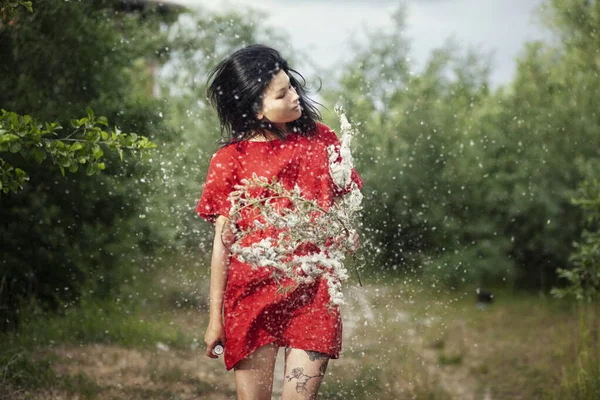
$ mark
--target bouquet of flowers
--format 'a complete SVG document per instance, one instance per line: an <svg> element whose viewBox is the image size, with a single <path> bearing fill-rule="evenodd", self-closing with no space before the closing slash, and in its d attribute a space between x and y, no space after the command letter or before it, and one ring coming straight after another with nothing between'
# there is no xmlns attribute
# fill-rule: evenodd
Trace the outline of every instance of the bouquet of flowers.
<svg viewBox="0 0 600 400"><path fill-rule="evenodd" d="M348 121L341 107L335 107L340 118L342 135L339 150L332 145L328 149L330 174L333 181L343 195L337 196L332 206L327 210L318 205L316 201L306 199L297 185L291 190L285 188L280 182L255 175L250 179L242 181L229 196L232 205L225 231L234 236L229 251L240 260L257 268L272 267L274 279L291 278L296 284L311 283L318 277L326 278L332 305L344 304L341 283L349 277L344 264L345 256L355 250L356 233L353 228L356 214L361 208L362 196L356 184L351 179L353 161L350 146L351 141L356 132ZM272 233L258 242L247 243L244 238L259 231L268 230ZM250 212L255 216L250 226L241 227L236 223L244 212ZM314 250L309 252L297 251L308 246Z"/></svg>

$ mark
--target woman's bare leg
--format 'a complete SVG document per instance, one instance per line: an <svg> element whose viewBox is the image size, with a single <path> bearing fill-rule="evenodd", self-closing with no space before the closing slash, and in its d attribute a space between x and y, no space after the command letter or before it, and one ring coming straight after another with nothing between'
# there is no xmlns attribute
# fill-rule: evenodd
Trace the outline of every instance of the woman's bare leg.
<svg viewBox="0 0 600 400"><path fill-rule="evenodd" d="M320 385L324 377L329 359L328 355L317 352L290 348L286 348L285 373L282 400L293 400L300 399L304 400L316 398Z"/></svg>
<svg viewBox="0 0 600 400"><path fill-rule="evenodd" d="M274 368L279 347L272 343L259 348L246 358L237 363L235 367L235 376L238 400L271 400L272 391Z"/></svg>

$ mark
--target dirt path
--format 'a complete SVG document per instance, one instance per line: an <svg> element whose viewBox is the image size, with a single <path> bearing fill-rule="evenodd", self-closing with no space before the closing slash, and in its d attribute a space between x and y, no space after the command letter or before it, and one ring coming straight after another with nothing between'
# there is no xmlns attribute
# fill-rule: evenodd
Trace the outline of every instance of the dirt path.
<svg viewBox="0 0 600 400"><path fill-rule="evenodd" d="M344 325L344 335L346 340L353 336L357 326L364 325L372 325L377 332L376 325L385 321L389 324L392 320L398 332L404 332L402 347L407 347L416 353L428 375L429 380L436 384L444 395L457 400L492 400L491 394L488 388L484 389L482 394L476 379L470 373L471 368L477 367L477 362L472 360L477 359L477 352L470 349L465 353L466 344L463 339L459 345L462 358L460 363L450 366L441 366L440 359L441 349L429 346L420 332L422 327L430 324L436 317L429 317L424 320L415 319L410 313L404 310L392 309L381 306L391 303L389 299L392 294L387 286L370 286L362 288L350 287L347 292L348 306L354 312L345 314ZM457 321L446 329L459 331L450 333L448 337L464 339L466 328L464 322ZM368 340L368 334L362 340Z"/></svg>
<svg viewBox="0 0 600 400"><path fill-rule="evenodd" d="M50 355L57 356L56 369L58 374L80 379L79 386L89 386L89 391L99 393L96 399L206 399L235 399L234 375L225 371L222 360L215 361L204 358L202 348L192 344L187 350L172 349L158 342L153 350L137 350L108 345L60 346L40 352L39 357ZM473 348L464 353L462 362L454 365L440 365L440 349L429 347L419 332L419 327L429 322L416 320L408 312L384 305L392 303L385 297L390 295L385 287L368 286L363 288L349 287L346 292L347 304L344 310L344 344L350 353L355 347L381 339L382 332L388 332L392 329L399 333L400 346L415 353L430 380L439 386L438 391L445 393L444 398L463 400L492 400L489 392L480 388L469 372L477 355ZM274 398L280 398L284 374L283 355L281 350L275 369ZM178 315L178 322L183 328L197 332L203 330L193 315ZM335 361L337 369L355 369L360 367L360 360L342 355L341 359ZM33 398L46 399L76 399L81 397L48 391L35 393ZM465 329L458 323L449 329ZM25 392L13 398L29 398ZM379 331L384 324L386 331Z"/></svg>

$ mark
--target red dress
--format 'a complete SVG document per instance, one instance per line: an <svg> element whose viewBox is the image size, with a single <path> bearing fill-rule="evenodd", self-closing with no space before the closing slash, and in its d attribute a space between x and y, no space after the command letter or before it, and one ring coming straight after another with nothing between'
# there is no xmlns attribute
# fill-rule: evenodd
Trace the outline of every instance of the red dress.
<svg viewBox="0 0 600 400"><path fill-rule="evenodd" d="M301 285L289 293L278 293L278 284L272 277L272 269L265 267L253 267L231 256L224 305L226 343L225 350L225 366L229 370L259 347L273 342L281 346L316 351L338 359L342 340L342 323L338 307L330 306L327 280L318 278L314 283ZM328 145L340 146L336 134L323 124L317 124L317 134L309 138L295 133L288 135L284 141L276 140L263 142L248 141L227 145L216 152L211 160L206 183L196 210L200 216L214 223L218 215L228 216L231 204L228 199L229 194L242 180L251 178L253 174L271 179L275 177L289 190L297 184L305 198L316 201L321 207L328 209L332 204L335 196L342 194L333 183L329 171ZM363 182L356 171L352 171L352 179L360 188ZM256 242L263 238L257 237Z"/></svg>

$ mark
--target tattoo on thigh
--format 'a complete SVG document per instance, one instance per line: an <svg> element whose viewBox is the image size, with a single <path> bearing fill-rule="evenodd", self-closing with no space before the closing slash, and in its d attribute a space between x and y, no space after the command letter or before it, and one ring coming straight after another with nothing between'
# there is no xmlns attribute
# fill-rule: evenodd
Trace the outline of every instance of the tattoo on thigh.
<svg viewBox="0 0 600 400"><path fill-rule="evenodd" d="M304 350L308 356L311 361L314 361L324 359L328 359L329 357L328 355L316 351Z"/></svg>
<svg viewBox="0 0 600 400"><path fill-rule="evenodd" d="M320 374L313 376L305 375L302 367L298 367L293 369L290 375L287 375L286 378L290 381L293 379L297 379L296 386L296 392L304 394L307 393L307 385L310 380L314 378L320 378L324 376L325 369L323 368L323 364L326 369L327 360L321 365Z"/></svg>
<svg viewBox="0 0 600 400"><path fill-rule="evenodd" d="M327 359L321 364L320 368L320 372L321 376L324 376L326 371L329 359Z"/></svg>

